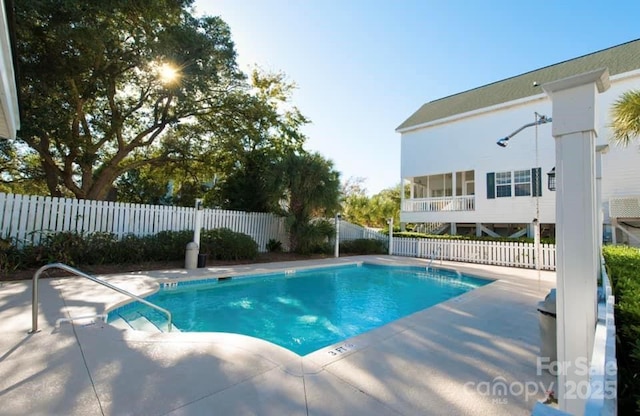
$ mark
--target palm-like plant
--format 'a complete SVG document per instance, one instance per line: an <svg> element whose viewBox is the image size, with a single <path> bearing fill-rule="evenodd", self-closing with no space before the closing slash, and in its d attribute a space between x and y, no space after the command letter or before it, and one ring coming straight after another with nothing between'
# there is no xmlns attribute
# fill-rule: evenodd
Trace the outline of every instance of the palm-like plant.
<svg viewBox="0 0 640 416"><path fill-rule="evenodd" d="M626 92L613 104L611 109L612 123L611 125L613 134L612 140L616 143L622 146L627 146L635 139L640 136L640 90L632 90Z"/></svg>
<svg viewBox="0 0 640 416"><path fill-rule="evenodd" d="M309 222L314 218L330 217L339 210L340 187L339 172L334 170L333 163L317 153L293 153L283 162L288 198L288 213L290 222L291 242L291 249L295 252L305 252L320 238L328 233L319 229L315 224Z"/></svg>

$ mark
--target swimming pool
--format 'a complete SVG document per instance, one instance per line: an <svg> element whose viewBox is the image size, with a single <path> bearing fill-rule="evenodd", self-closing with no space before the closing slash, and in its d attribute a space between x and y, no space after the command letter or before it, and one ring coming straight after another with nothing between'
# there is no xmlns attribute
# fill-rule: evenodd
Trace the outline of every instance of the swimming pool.
<svg viewBox="0 0 640 416"><path fill-rule="evenodd" d="M172 312L175 326L184 332L230 332L261 338L303 355L386 324L484 285L492 281L447 270L405 266L384 266L369 264L355 264L302 270L289 270L284 272L226 279L213 279L165 284L161 290L146 299ZM128 322L144 317L161 329L166 322L165 317L147 306L134 302L109 313L109 321L121 318Z"/></svg>

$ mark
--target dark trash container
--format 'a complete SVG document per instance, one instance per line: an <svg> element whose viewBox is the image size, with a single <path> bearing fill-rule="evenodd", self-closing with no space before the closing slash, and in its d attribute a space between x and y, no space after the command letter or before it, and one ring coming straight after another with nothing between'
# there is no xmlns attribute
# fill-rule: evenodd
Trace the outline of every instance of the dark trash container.
<svg viewBox="0 0 640 416"><path fill-rule="evenodd" d="M207 254L198 254L197 266L198 268L202 268L206 267L207 259Z"/></svg>
<svg viewBox="0 0 640 416"><path fill-rule="evenodd" d="M553 362L557 360L556 309L556 289L552 289L542 302L538 303L537 311L539 312L539 322L541 343L540 348L540 357L548 357L550 362Z"/></svg>

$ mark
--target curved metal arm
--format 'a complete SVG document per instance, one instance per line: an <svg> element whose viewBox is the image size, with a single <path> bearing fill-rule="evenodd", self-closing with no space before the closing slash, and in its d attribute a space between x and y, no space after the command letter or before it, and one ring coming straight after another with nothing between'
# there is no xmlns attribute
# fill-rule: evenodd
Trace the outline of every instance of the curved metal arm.
<svg viewBox="0 0 640 416"><path fill-rule="evenodd" d="M33 277L32 290L32 329L29 333L34 333L38 331L38 280L42 272L46 270L55 268L64 270L78 276L83 277L125 295L142 303L165 314L168 319L168 332L171 332L172 328L172 315L169 311L154 304L136 295L102 280L82 272L74 268L62 263L53 263L40 267L35 273Z"/></svg>
<svg viewBox="0 0 640 416"><path fill-rule="evenodd" d="M527 128L547 123L552 122L552 118L540 115L537 115L538 119L534 122L528 123L517 129L507 136L498 140L497 143L500 147L506 147L509 140L522 131Z"/></svg>

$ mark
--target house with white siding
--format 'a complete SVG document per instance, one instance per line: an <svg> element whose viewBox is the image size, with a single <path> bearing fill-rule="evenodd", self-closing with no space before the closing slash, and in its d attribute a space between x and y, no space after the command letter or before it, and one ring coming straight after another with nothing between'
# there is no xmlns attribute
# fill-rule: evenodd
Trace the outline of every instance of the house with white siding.
<svg viewBox="0 0 640 416"><path fill-rule="evenodd" d="M545 83L601 68L608 68L612 88L598 96L598 149L602 164L602 178L601 182L605 238L616 238L618 242L640 238L640 182L640 140L626 149L610 144L610 106L626 91L640 88L640 43L639 39L424 104L395 130L401 134L401 173L404 183L409 183L409 196L402 196L400 222L416 224L418 229L433 233L519 236L532 233L535 218L540 222L543 235L553 236L555 231L555 192L549 189L549 179L555 175L555 144L552 135L551 100L541 87ZM611 228L618 228L612 236Z"/></svg>

